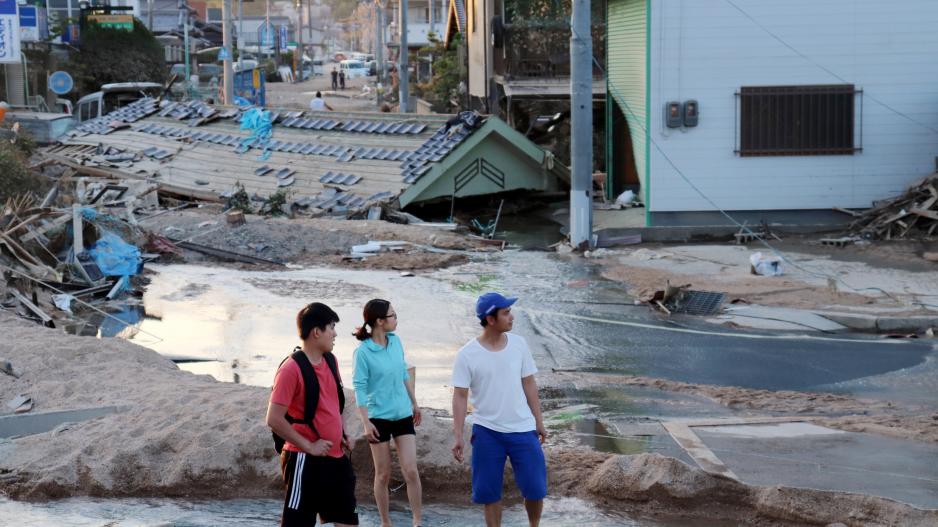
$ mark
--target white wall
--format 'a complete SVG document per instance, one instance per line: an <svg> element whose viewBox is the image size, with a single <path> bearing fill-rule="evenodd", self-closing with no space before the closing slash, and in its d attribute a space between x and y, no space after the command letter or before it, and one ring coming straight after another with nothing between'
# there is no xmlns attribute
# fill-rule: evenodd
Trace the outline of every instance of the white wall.
<svg viewBox="0 0 938 527"><path fill-rule="evenodd" d="M938 131L938 0L903 0L897 3L880 0L732 0L744 11L798 51L864 91L862 111L862 151L852 156L744 157L735 156L736 93L741 86L835 84L844 83L780 43L724 0L654 0L651 9L650 136L667 154L680 170L722 209L733 210L828 209L832 207L869 207L872 201L898 194L911 182L934 171L938 147L938 133L906 119L876 103L875 98ZM650 148L650 212L714 210L715 209L687 185L652 144ZM670 100L682 101L698 99L700 107L699 126L688 129L667 129L663 124L664 104ZM857 122L861 119L859 103L855 113Z"/></svg>

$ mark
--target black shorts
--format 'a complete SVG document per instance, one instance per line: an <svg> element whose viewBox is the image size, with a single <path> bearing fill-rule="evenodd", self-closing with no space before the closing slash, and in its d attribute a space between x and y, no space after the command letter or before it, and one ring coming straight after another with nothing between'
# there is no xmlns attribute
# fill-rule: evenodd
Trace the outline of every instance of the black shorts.
<svg viewBox="0 0 938 527"><path fill-rule="evenodd" d="M414 424L413 416L409 416L405 418L397 420L375 419L370 419L371 423L377 428L379 436L379 442L387 442L393 437L397 437L405 435L416 435Z"/></svg>
<svg viewBox="0 0 938 527"><path fill-rule="evenodd" d="M305 527L315 525L317 514L322 524L331 523L340 523L354 525L359 524L355 494L355 484L356 480L349 457L336 458L324 456L316 456L284 450L281 455L282 468L286 494L281 523L282 527Z"/></svg>

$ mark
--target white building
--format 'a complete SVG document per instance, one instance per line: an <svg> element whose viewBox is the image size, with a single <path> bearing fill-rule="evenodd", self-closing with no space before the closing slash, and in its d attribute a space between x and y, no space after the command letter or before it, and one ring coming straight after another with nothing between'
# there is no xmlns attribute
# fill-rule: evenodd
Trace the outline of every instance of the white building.
<svg viewBox="0 0 938 527"><path fill-rule="evenodd" d="M938 146L938 3L933 0L907 0L891 3L868 0L609 0L607 27L608 71L607 152L610 192L636 186L648 209L647 225L722 223L716 210L739 211L739 218L810 221L808 211L871 207L871 202L900 194L908 184L935 171ZM691 108L699 113L696 124L683 113Z"/></svg>

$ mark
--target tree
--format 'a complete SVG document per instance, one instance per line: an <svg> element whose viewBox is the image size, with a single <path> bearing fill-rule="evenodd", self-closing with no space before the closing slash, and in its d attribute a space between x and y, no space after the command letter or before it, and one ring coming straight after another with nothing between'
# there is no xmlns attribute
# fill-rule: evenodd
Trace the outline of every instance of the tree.
<svg viewBox="0 0 938 527"><path fill-rule="evenodd" d="M68 68L83 94L99 90L102 84L118 82L165 82L168 72L164 59L163 47L140 21L134 18L134 26L132 31L103 27L93 22L86 23L82 30L79 47L80 53L73 55Z"/></svg>
<svg viewBox="0 0 938 527"><path fill-rule="evenodd" d="M417 83L417 92L419 96L433 105L434 111L445 113L449 110L450 102L457 94L457 90L461 79L457 49L460 42L460 35L456 34L449 47L435 34L431 32L428 35L429 45L422 48L418 51L418 56L432 55L433 76L428 83Z"/></svg>

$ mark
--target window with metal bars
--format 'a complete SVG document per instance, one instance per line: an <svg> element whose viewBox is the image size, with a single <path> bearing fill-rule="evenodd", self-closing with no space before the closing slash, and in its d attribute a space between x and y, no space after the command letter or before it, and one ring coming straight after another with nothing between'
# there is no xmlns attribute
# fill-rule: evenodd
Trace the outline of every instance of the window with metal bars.
<svg viewBox="0 0 938 527"><path fill-rule="evenodd" d="M738 148L736 152L741 156L797 156L820 155L852 155L861 148L855 129L862 128L862 111L856 112L857 95L863 93L855 89L854 85L813 85L809 86L787 86L743 87L737 95L739 102ZM855 126L858 112L860 116L860 127Z"/></svg>

